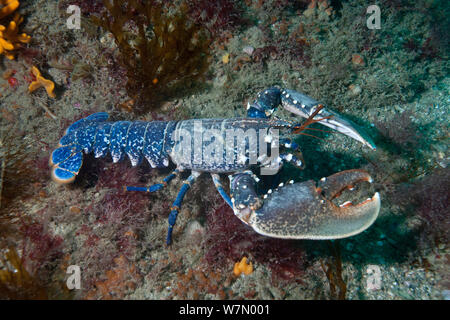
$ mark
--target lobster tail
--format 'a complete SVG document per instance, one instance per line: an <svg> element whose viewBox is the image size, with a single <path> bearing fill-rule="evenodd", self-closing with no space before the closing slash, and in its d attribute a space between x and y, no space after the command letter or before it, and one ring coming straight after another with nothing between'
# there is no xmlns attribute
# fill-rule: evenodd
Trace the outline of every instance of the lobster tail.
<svg viewBox="0 0 450 320"><path fill-rule="evenodd" d="M92 150L95 136L97 132L98 123L106 121L108 118L108 114L103 112L93 114L74 123L66 130L65 134L61 139L59 145L60 147L53 151L50 158L50 164L52 167L52 177L55 182L63 184L73 182L82 165L83 155L83 150L87 153ZM97 148L99 153L103 152L108 147L102 145Z"/></svg>
<svg viewBox="0 0 450 320"><path fill-rule="evenodd" d="M55 182L63 184L73 182L80 169L82 165L83 154L81 150L77 151L76 147L70 146L65 146L55 149L50 158L50 164L53 168L52 169L52 178Z"/></svg>

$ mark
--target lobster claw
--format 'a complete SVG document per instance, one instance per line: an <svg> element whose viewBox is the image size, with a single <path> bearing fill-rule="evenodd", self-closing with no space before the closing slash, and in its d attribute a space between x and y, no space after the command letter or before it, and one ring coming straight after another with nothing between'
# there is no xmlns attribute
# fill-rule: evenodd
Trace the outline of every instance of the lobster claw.
<svg viewBox="0 0 450 320"><path fill-rule="evenodd" d="M356 205L347 202L340 206L334 204L331 200L338 198L344 189L349 188L362 181L371 181L369 174L362 170L347 170L322 179L317 187L315 182L311 180L300 183L291 183L273 190L265 199L263 204L255 210L247 207L233 205L234 212L241 220L249 225L258 233L271 237L289 239L336 239L348 237L359 233L368 228L377 218L380 208L380 198L378 193L365 201Z"/></svg>
<svg viewBox="0 0 450 320"><path fill-rule="evenodd" d="M323 107L314 118L315 121L320 119L319 123L329 127L362 143L375 151L376 146L370 137L361 128L351 121L336 113ZM313 113L319 104L319 102L310 97L295 91L287 89L281 89L281 103L284 108L290 112L305 118L309 118Z"/></svg>

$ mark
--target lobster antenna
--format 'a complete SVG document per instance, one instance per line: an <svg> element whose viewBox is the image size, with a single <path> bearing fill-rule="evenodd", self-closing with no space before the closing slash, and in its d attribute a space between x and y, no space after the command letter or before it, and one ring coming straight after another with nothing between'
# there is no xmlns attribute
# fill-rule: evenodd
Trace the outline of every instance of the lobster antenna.
<svg viewBox="0 0 450 320"><path fill-rule="evenodd" d="M301 131L309 130L313 130L327 132L331 132L325 130L314 128L308 128L308 126L314 123L319 122L323 120L332 118L332 115L318 119L314 119L314 117L325 107L321 104L318 104L314 112L310 115L304 123L300 125L293 128L293 133L296 134L300 134L317 138L323 140L323 139L313 135L307 134Z"/></svg>

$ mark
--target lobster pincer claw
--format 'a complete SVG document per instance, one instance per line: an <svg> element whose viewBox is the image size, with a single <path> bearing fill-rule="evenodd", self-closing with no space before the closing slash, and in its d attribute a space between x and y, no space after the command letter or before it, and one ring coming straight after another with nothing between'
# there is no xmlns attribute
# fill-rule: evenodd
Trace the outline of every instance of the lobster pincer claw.
<svg viewBox="0 0 450 320"><path fill-rule="evenodd" d="M263 205L255 210L248 208L241 209L233 207L235 214L239 217L247 217L243 221L253 228L256 232L269 237L289 239L336 239L343 238L358 234L368 228L377 218L380 208L380 198L378 193L361 203L354 205L347 201L340 206L333 203L332 200L338 198L343 190L350 188L363 181L371 181L369 174L362 170L347 170L322 179L318 186L311 180L300 183L290 183L274 190L265 197Z"/></svg>
<svg viewBox="0 0 450 320"><path fill-rule="evenodd" d="M360 142L374 150L376 147L372 140L365 131L353 122L334 112L323 107L313 119L318 121L321 124L329 127ZM281 89L281 103L284 108L290 112L305 118L309 118L316 110L319 105L322 106L317 100L293 90L285 89Z"/></svg>

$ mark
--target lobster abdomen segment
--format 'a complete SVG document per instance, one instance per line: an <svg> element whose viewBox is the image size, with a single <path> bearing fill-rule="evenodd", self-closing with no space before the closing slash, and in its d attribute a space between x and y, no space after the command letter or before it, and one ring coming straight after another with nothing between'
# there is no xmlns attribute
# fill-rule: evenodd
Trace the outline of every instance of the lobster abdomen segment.
<svg viewBox="0 0 450 320"><path fill-rule="evenodd" d="M60 147L53 151L49 162L52 167L52 178L58 183L69 183L74 180L82 165L83 152L88 153L93 152L96 158L103 156L110 152L113 162L118 162L124 158L124 154L128 155L133 166L137 165L145 156L152 167L163 167L168 165L168 155L173 145L171 137L176 124L174 121L160 121L150 122L140 121L132 122L128 121L106 122L109 114L101 112L93 114L72 124L66 131L65 135L60 139Z"/></svg>
<svg viewBox="0 0 450 320"><path fill-rule="evenodd" d="M160 168L167 167L169 163L169 155L173 148L174 143L172 138L177 122L175 121L154 121L148 123L148 125L143 136L144 143L142 153L153 168Z"/></svg>
<svg viewBox="0 0 450 320"><path fill-rule="evenodd" d="M123 157L123 152L126 145L127 134L131 122L127 121L119 121L112 124L110 132L109 141L109 149L112 159L114 163L119 162Z"/></svg>

